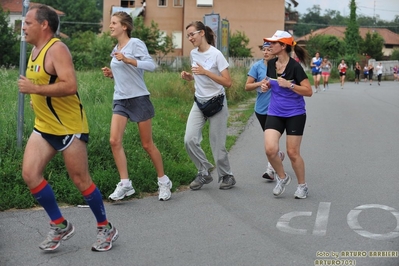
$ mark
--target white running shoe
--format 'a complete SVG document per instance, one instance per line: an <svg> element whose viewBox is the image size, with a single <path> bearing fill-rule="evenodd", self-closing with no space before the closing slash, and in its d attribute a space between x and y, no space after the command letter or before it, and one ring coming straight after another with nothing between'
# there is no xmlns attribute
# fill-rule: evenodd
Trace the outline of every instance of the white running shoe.
<svg viewBox="0 0 399 266"><path fill-rule="evenodd" d="M95 243L92 246L91 250L94 251L102 252L110 250L112 247L114 242L118 239L119 235L118 231L110 222L108 225L104 226L98 226L97 229L97 239Z"/></svg>
<svg viewBox="0 0 399 266"><path fill-rule="evenodd" d="M119 182L116 187L115 191L109 196L110 199L115 200L120 200L127 196L130 196L134 194L135 192L134 188L133 188L131 180L129 180L129 186L124 186L122 182Z"/></svg>
<svg viewBox="0 0 399 266"><path fill-rule="evenodd" d="M50 223L50 227L51 229L46 238L39 246L40 249L48 251L52 251L58 248L62 240L67 240L74 235L75 231L74 227L69 221L65 221L65 224L66 222L65 228L60 228L59 226Z"/></svg>
<svg viewBox="0 0 399 266"><path fill-rule="evenodd" d="M268 166L266 170L263 174L262 177L266 179L266 180L271 182L274 181L275 181L275 176L274 178L275 171L270 163L271 162L268 162ZM285 153L283 151L279 151L278 154L279 158L280 156L281 161L283 161L285 157Z"/></svg>
<svg viewBox="0 0 399 266"><path fill-rule="evenodd" d="M165 184L158 182L159 189L159 200L164 201L166 201L170 199L171 195L172 181L169 180L169 182Z"/></svg>
<svg viewBox="0 0 399 266"><path fill-rule="evenodd" d="M306 182L305 184L299 185L298 186L296 192L294 194L295 198L298 199L305 199L307 197L308 193L308 188Z"/></svg>
<svg viewBox="0 0 399 266"><path fill-rule="evenodd" d="M285 186L290 184L291 180L291 178L286 172L285 174L285 178L283 179L280 178L276 172L275 176L277 183L274 189L273 190L273 194L276 196L278 196L282 194L285 190Z"/></svg>
<svg viewBox="0 0 399 266"><path fill-rule="evenodd" d="M266 179L266 180L271 182L274 181L275 181L274 174L275 172L273 168L270 164L269 162L268 165L268 166L266 170L263 174L262 177Z"/></svg>

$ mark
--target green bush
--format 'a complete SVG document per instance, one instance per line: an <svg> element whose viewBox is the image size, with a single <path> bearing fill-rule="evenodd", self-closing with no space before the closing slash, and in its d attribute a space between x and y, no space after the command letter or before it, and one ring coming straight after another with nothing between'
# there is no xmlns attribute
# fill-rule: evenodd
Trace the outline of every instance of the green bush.
<svg viewBox="0 0 399 266"><path fill-rule="evenodd" d="M78 70L85 70L98 69L104 66L109 66L110 61L111 59L110 54L117 40L111 38L109 33L103 33L102 35L98 36L92 32L78 32L68 39L62 40L70 49L75 67Z"/></svg>
<svg viewBox="0 0 399 266"><path fill-rule="evenodd" d="M391 60L399 60L399 49L394 49L391 55L390 61Z"/></svg>
<svg viewBox="0 0 399 266"><path fill-rule="evenodd" d="M116 40L111 38L109 33L107 32L108 33L104 33L100 36L94 39L90 46L90 56L92 59L92 66L94 67L98 67L109 66L111 59L110 54L112 50L116 43Z"/></svg>
<svg viewBox="0 0 399 266"><path fill-rule="evenodd" d="M354 81L355 79L355 71L350 69L351 70L347 70L346 74L345 81Z"/></svg>

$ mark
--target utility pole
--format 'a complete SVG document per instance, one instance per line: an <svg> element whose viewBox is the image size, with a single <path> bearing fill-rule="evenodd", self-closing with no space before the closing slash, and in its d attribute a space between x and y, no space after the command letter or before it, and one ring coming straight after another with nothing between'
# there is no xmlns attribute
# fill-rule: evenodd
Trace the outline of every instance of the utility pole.
<svg viewBox="0 0 399 266"><path fill-rule="evenodd" d="M374 5L373 14L374 26L376 26L376 17L375 12L376 4L376 0L374 0ZM373 33L375 30L374 28Z"/></svg>
<svg viewBox="0 0 399 266"><path fill-rule="evenodd" d="M22 4L22 12L21 35L20 55L19 68L19 74L21 75L25 75L26 67L26 46L25 35L22 29L24 25L25 21L25 17L29 7L30 1L28 0L24 0ZM24 120L24 100L25 98L23 93L19 92L18 97L18 108L17 131L17 146L18 148L22 148L22 140Z"/></svg>

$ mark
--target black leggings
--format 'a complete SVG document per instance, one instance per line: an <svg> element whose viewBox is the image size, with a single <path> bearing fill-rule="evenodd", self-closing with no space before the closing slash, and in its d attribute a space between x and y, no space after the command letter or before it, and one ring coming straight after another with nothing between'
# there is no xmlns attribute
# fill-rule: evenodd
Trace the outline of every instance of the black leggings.
<svg viewBox="0 0 399 266"><path fill-rule="evenodd" d="M274 129L278 131L282 134L286 131L286 135L293 135L302 136L303 134L306 121L306 113L303 114L290 117L281 117L268 115L266 123L266 129Z"/></svg>
<svg viewBox="0 0 399 266"><path fill-rule="evenodd" d="M263 131L265 131L266 123L267 115L265 115L259 114L255 112L257 118L261 126Z"/></svg>

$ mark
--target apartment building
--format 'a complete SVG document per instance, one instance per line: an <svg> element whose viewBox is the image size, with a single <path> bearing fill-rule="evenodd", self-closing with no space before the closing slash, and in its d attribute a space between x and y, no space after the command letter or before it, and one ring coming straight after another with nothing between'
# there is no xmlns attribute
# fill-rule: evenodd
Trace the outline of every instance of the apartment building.
<svg viewBox="0 0 399 266"><path fill-rule="evenodd" d="M109 31L108 27L112 13L119 10L124 10L129 11L134 16L143 16L145 25L150 25L152 21L157 22L159 30L172 37L175 47L174 56L188 56L193 46L185 37L185 28L190 22L198 20L204 21L204 16L212 14L218 14L221 20L226 19L229 23L229 28L231 33L238 31L243 32L249 39L249 43L248 47L252 47L252 55L257 58L261 58L262 54L259 47L263 43L262 38L271 36L277 29L284 29L288 30L297 22L298 18L297 12L287 12L287 5L298 5L297 1L274 0L168 0L141 0L137 1L123 0L104 0L103 11L103 31Z"/></svg>

